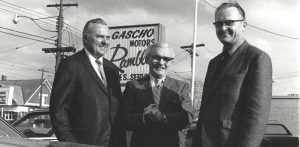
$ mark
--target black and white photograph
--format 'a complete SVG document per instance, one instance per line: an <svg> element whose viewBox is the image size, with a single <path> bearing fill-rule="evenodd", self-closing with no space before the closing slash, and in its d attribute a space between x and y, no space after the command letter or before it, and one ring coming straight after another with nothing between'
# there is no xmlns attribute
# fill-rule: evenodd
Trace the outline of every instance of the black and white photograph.
<svg viewBox="0 0 300 147"><path fill-rule="evenodd" d="M0 147L22 147L175 147L299 147L300 125L300 58L300 0L294 0L134 0L0 0Z"/></svg>

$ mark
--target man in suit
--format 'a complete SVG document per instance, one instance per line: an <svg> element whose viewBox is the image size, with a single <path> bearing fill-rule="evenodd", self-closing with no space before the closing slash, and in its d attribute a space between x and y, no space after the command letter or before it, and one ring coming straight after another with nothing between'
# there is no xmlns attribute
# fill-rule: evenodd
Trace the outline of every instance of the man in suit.
<svg viewBox="0 0 300 147"><path fill-rule="evenodd" d="M259 147L265 130L269 115L272 92L272 66L270 58L265 52L249 44L244 38L243 33L247 24L245 21L245 13L238 3L234 2L222 3L215 11L215 22L213 23L216 29L216 33L218 38L223 45L223 52L210 61L205 79L201 106L195 134L193 140L192 147Z"/></svg>
<svg viewBox="0 0 300 147"><path fill-rule="evenodd" d="M128 82L124 92L124 109L127 130L133 131L131 142L131 147L179 147L179 142L178 131L182 130L189 122L189 112L192 112L192 108L189 93L190 90L188 84L182 81L177 80L167 76L167 70L174 56L173 49L168 46L168 44L159 42L151 45L146 49L146 60L149 65L149 76L136 80Z"/></svg>
<svg viewBox="0 0 300 147"><path fill-rule="evenodd" d="M67 58L61 62L55 76L50 102L50 115L54 131L59 141L70 142L74 142L93 145L116 147L126 146L125 133L121 126L121 122L119 108L122 96L121 91L117 67L112 63L103 57L109 48L110 35L108 26L104 20L97 18L87 22L83 30L83 39L84 49Z"/></svg>

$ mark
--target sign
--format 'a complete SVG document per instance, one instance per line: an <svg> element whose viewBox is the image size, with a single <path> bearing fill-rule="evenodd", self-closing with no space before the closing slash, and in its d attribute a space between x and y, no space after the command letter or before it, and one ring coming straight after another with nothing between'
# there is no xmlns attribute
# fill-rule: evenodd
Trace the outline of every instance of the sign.
<svg viewBox="0 0 300 147"><path fill-rule="evenodd" d="M155 42L164 40L164 27L160 24L145 24L143 25L119 26L109 28L111 35L110 49L105 55L105 57L119 67L120 71L120 75L121 85L125 86L124 85L128 81L137 79L148 75L148 65L145 58L145 49L151 44Z"/></svg>

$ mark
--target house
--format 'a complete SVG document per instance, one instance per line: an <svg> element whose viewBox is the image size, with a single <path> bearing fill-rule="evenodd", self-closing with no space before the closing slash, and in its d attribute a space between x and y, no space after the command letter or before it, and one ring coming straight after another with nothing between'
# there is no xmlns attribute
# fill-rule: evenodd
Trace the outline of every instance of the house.
<svg viewBox="0 0 300 147"><path fill-rule="evenodd" d="M9 121L13 121L21 117L30 111L32 111L36 109L48 109L49 105L49 101L51 92L51 85L47 79L33 79L29 80L1 80L0 83L0 110L1 112L0 116L4 118L5 120Z"/></svg>

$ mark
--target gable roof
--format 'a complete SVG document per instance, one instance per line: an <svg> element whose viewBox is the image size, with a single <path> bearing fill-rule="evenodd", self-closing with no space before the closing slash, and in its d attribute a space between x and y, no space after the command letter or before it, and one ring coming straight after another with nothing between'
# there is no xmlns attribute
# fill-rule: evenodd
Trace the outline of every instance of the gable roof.
<svg viewBox="0 0 300 147"><path fill-rule="evenodd" d="M42 79L31 79L29 80L8 80L0 81L0 84L11 85L19 86L22 87L22 92L24 101L25 103L40 86L41 80ZM43 79L43 84L45 81L49 84L48 80L47 79Z"/></svg>

